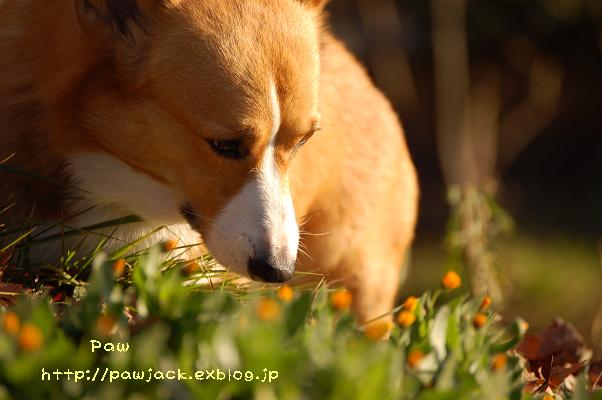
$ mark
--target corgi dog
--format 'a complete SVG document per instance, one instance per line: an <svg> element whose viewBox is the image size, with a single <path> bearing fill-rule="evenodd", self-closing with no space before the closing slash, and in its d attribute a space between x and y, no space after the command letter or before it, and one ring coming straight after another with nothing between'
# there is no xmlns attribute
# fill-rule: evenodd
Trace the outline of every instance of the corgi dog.
<svg viewBox="0 0 602 400"><path fill-rule="evenodd" d="M281 283L291 279L295 271L314 272L351 290L355 314L364 322L391 311L400 282L404 257L413 237L417 212L418 184L399 120L386 99L374 86L364 69L325 26L325 0L4 0L0 5L0 206L2 221L43 221L49 224L45 234L58 233L56 226L78 229L135 214L140 220L103 231L109 248L116 248L144 236L151 243L176 236L184 246L203 245L217 261L237 273L262 282ZM57 260L67 241L41 243L30 250L33 263Z"/></svg>

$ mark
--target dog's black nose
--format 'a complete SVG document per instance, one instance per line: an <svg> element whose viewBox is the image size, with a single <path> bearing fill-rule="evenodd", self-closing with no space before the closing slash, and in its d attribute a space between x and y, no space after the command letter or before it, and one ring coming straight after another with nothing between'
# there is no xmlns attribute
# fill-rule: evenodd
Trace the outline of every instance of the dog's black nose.
<svg viewBox="0 0 602 400"><path fill-rule="evenodd" d="M252 279L270 283L281 283L289 281L294 276L294 265L289 268L278 268L276 260L272 257L261 257L250 258L248 262L248 268L249 274Z"/></svg>

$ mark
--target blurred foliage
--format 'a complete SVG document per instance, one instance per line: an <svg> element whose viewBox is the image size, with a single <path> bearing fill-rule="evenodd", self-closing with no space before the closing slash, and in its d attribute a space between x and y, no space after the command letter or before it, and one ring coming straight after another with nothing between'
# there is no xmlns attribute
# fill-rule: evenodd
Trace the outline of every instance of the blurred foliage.
<svg viewBox="0 0 602 400"><path fill-rule="evenodd" d="M387 333L378 326L386 323L375 322L365 327L358 326L347 308L333 306L331 291L326 287L293 291L293 297L271 288L259 291L231 291L225 287L191 285L181 268L171 268L161 274L163 254L156 248L135 260L131 285L115 283L115 262L100 256L96 258L89 284L78 286L73 297L51 301L43 292L34 297L23 296L0 317L0 398L157 398L343 398L456 399L531 398L522 393L519 359L508 352L524 334L524 323L519 320L506 329L498 325L499 315L481 310L481 299L470 299L465 296L445 296L449 301L440 301L441 290L425 294L404 311L415 316L393 327L389 340L379 340ZM254 379L228 380L143 381L129 380L99 381L105 368L117 371L180 370L192 375L197 370L233 370L252 371ZM73 377L42 381L42 368L51 373L56 370L91 371L76 384ZM107 343L129 343L129 352L90 351L92 339ZM277 371L277 379L262 383L266 370ZM100 371L94 382L91 378L98 367Z"/></svg>
<svg viewBox="0 0 602 400"><path fill-rule="evenodd" d="M585 17L594 20L598 20L602 19L602 4L597 0L536 0L533 3L544 10L552 17L558 20L565 21L573 21L579 18ZM522 1L521 4L524 4L528 2Z"/></svg>
<svg viewBox="0 0 602 400"><path fill-rule="evenodd" d="M493 189L488 190L480 189L475 186L469 186L462 188L458 186L452 186L448 193L448 201L450 205L450 214L447 231L448 264L450 268L462 267L470 278L473 293L480 296L489 295L498 303L502 302L504 295L500 280L495 247L500 235L511 232L513 225L512 219L497 202L492 194Z"/></svg>
<svg viewBox="0 0 602 400"><path fill-rule="evenodd" d="M521 228L527 228L539 233L553 231L599 238L602 218L600 204L602 197L601 186L590 184L602 178L601 138L602 114L598 111L602 98L602 2L598 0L512 0L487 1L471 0L467 2L466 20L471 84L487 85L490 70L494 70L500 89L499 117L493 121L504 122L516 107L524 105L526 118L516 118L517 124L504 125L505 136L499 142L500 202L516 217ZM387 0L375 2L348 0L333 0L329 7L333 29L365 63L378 86L386 93L402 118L412 155L420 175L422 187L420 229L429 233L440 232L447 217L446 191L440 165L432 160L436 150L435 126L439 117L435 109L432 2L419 0ZM541 111L538 107L526 101L549 70L563 72L558 95L558 107L547 115L543 124L536 124L532 138L517 150L513 146L514 140L523 141L524 135L509 128L529 126L531 113ZM405 70L391 67L391 59L408 63ZM540 97L545 100L554 99L553 94L545 93Z"/></svg>

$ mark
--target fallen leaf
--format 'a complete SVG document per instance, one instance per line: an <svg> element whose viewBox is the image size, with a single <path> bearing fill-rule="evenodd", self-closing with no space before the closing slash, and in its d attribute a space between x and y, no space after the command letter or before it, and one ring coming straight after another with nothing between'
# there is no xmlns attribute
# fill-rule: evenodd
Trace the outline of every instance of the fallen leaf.
<svg viewBox="0 0 602 400"><path fill-rule="evenodd" d="M527 378L527 389L530 393L543 392L550 387L554 389L563 384L568 377L577 375L584 367L587 358L590 353L581 334L570 324L560 319L556 319L553 323L543 330L534 334L528 334L518 346L516 352L527 360L527 371L533 375Z"/></svg>
<svg viewBox="0 0 602 400"><path fill-rule="evenodd" d="M589 378L592 389L602 389L602 360L600 360L591 363L589 371Z"/></svg>
<svg viewBox="0 0 602 400"><path fill-rule="evenodd" d="M30 291L19 284L5 283L0 283L0 304L7 306L9 306L13 304L16 296L27 293Z"/></svg>

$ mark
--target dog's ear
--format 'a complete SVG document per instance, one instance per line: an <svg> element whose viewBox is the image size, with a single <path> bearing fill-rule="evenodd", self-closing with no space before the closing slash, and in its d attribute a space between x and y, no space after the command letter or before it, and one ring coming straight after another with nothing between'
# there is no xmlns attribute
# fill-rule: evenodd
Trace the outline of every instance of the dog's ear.
<svg viewBox="0 0 602 400"><path fill-rule="evenodd" d="M147 31L146 29L151 19L155 9L163 1L159 0L74 0L76 14L80 25L85 32L94 39L105 41L117 41L126 42L133 44L142 40Z"/></svg>
<svg viewBox="0 0 602 400"><path fill-rule="evenodd" d="M112 56L112 65L116 71L126 75L134 73L139 68L143 52L146 47L151 27L158 12L158 8L167 0L74 0L76 16L80 26L92 48L99 49L103 55Z"/></svg>
<svg viewBox="0 0 602 400"><path fill-rule="evenodd" d="M322 11L326 6L329 1L330 0L299 0L301 3L319 11Z"/></svg>

